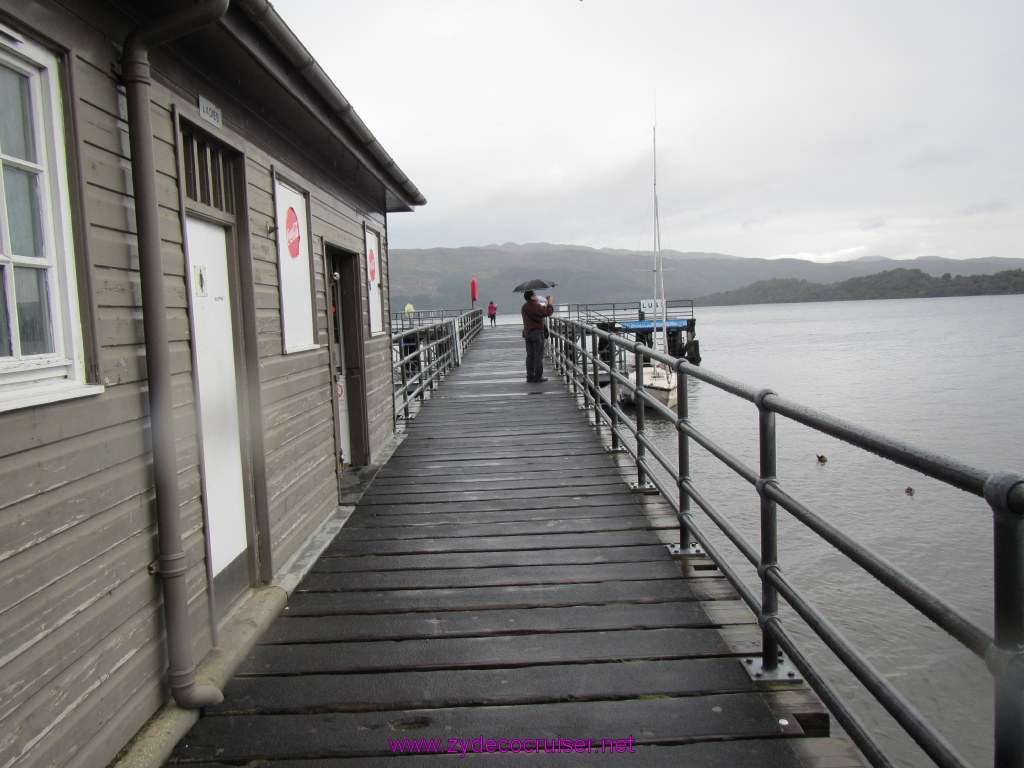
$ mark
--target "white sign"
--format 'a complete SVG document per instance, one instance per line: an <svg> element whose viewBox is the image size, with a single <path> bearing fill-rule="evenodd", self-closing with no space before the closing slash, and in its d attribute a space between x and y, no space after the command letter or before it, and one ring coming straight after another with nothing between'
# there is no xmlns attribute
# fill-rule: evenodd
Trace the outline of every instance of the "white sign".
<svg viewBox="0 0 1024 768"><path fill-rule="evenodd" d="M380 243L379 236L371 230L365 229L365 251L367 275L371 335L382 333L384 329L383 322L383 305L382 301Z"/></svg>
<svg viewBox="0 0 1024 768"><path fill-rule="evenodd" d="M662 310L662 301L659 299L648 299L640 301L640 311L646 314L656 312L660 314Z"/></svg>
<svg viewBox="0 0 1024 768"><path fill-rule="evenodd" d="M219 128L222 128L222 116L220 108L215 105L200 94L198 98L198 102L200 117L207 122L212 124Z"/></svg>
<svg viewBox="0 0 1024 768"><path fill-rule="evenodd" d="M304 194L277 179L275 186L275 210L280 289L282 331L284 353L288 353L317 348L314 326L311 275L311 255L308 228L307 201Z"/></svg>

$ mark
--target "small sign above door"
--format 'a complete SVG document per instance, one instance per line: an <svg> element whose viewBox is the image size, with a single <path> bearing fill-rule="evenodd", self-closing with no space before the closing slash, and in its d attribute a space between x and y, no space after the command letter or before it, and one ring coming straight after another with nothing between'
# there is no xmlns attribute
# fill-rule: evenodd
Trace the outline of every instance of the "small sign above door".
<svg viewBox="0 0 1024 768"><path fill-rule="evenodd" d="M201 118L210 123L218 128L222 128L222 114L220 108L201 95L198 98L198 104Z"/></svg>

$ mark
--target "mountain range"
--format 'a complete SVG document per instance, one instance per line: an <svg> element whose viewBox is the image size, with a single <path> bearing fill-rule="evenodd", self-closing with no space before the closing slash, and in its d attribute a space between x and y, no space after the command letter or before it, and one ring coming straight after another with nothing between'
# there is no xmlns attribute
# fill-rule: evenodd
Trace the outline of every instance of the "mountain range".
<svg viewBox="0 0 1024 768"><path fill-rule="evenodd" d="M653 253L649 252L541 243L520 245L509 243L501 245L421 249L391 249L388 254L392 306L396 311L411 302L418 310L470 307L470 280L477 279L479 306L494 300L500 312L513 311L521 302L521 296L511 290L526 279L543 278L558 284L550 292L558 303L594 303L634 301L655 296ZM702 298L746 287L755 282L792 279L827 285L896 269L918 269L930 276L985 275L1024 268L1024 258L1001 258L951 259L928 255L909 260L896 260L884 257L864 257L855 260L822 263L793 258L772 259L746 258L717 253L682 252L667 250L663 252L666 296L670 299L693 298L700 304Z"/></svg>

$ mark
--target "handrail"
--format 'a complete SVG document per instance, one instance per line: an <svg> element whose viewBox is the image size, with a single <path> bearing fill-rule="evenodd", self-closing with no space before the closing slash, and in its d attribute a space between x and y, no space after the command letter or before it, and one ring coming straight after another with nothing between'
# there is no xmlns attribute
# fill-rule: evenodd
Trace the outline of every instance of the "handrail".
<svg viewBox="0 0 1024 768"><path fill-rule="evenodd" d="M393 333L437 324L447 320L460 318L473 312L471 309L440 309L438 310L414 310L390 313Z"/></svg>
<svg viewBox="0 0 1024 768"><path fill-rule="evenodd" d="M564 309L559 313L581 322L607 321L616 322L643 319L643 303L638 301L616 302L573 304L564 305ZM685 319L694 318L694 302L690 299L670 299L665 302L666 313L670 319ZM659 309L657 317L661 318Z"/></svg>
<svg viewBox="0 0 1024 768"><path fill-rule="evenodd" d="M418 404L430 397L441 381L451 370L460 365L465 350L481 331L483 326L483 309L458 312L438 310L439 315L446 318L439 322L416 326L391 334L394 420L397 428L399 421L413 419Z"/></svg>
<svg viewBox="0 0 1024 768"><path fill-rule="evenodd" d="M630 453L637 467L637 485L657 489L676 514L683 551L693 551L695 539L756 615L762 630L761 675L768 680L778 673L780 648L803 675L873 766L890 766L894 764L833 685L816 669L784 626L777 610L781 597L939 767L967 768L968 763L954 748L783 573L777 555L777 509L784 510L985 662L995 681L994 765L998 768L1024 768L1024 475L991 473L921 449L782 398L770 390L760 390L661 353L638 342L570 317L553 317L550 322L552 355L558 370L594 412L594 427L610 427L612 448ZM990 632L872 550L850 537L784 490L775 473L775 420L778 415L987 500L994 513L995 632ZM758 469L750 468L689 422L687 394L690 377L756 405L760 438ZM761 503L761 545L749 542L700 492L698 480L690 476L690 443L695 443L754 487ZM758 597L709 539L691 512L691 502L698 506L755 569L763 589ZM677 410L668 408L650 395L643 383L643 361L656 361L677 373ZM645 413L650 409L674 424L678 437L678 463L674 464L645 436ZM618 391L624 387L633 394L636 423L618 405ZM635 381L617 365L625 352L635 355ZM675 481L672 488L656 473L657 464ZM608 392L600 386L602 376L611 383ZM627 431L636 445L623 439Z"/></svg>

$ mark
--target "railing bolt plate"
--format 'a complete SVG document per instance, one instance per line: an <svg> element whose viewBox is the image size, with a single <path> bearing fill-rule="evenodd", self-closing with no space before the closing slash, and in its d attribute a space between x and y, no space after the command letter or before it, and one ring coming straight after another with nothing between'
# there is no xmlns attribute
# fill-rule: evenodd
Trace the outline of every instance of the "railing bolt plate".
<svg viewBox="0 0 1024 768"><path fill-rule="evenodd" d="M799 672L791 662L784 657L780 658L774 671L770 672L765 671L762 666L762 659L758 656L753 657L746 657L742 659L743 667L747 672L751 680L755 682L776 682L799 683L803 682Z"/></svg>
<svg viewBox="0 0 1024 768"><path fill-rule="evenodd" d="M651 483L640 484L635 482L630 482L629 485L630 490L636 493L647 494L655 494L659 493L657 487Z"/></svg>

